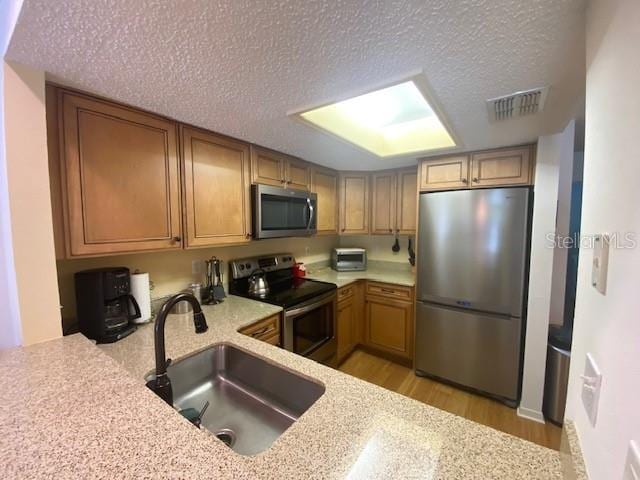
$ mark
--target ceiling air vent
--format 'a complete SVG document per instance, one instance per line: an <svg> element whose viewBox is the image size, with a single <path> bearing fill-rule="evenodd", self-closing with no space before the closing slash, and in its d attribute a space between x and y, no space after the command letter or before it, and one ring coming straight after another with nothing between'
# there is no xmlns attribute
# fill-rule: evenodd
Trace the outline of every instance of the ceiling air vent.
<svg viewBox="0 0 640 480"><path fill-rule="evenodd" d="M538 113L543 110L544 105L548 91L548 87L544 87L512 93L508 95L486 100L489 117L491 121L500 121L509 119Z"/></svg>

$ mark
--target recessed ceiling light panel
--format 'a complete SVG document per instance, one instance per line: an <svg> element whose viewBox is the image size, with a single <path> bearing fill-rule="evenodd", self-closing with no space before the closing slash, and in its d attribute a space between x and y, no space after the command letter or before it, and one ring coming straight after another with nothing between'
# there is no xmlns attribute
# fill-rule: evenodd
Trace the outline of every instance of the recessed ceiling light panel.
<svg viewBox="0 0 640 480"><path fill-rule="evenodd" d="M301 112L296 114L302 119L321 129L341 138L381 157L388 157L455 147L456 143L447 129L428 101L422 91L413 80L409 80L348 99Z"/></svg>

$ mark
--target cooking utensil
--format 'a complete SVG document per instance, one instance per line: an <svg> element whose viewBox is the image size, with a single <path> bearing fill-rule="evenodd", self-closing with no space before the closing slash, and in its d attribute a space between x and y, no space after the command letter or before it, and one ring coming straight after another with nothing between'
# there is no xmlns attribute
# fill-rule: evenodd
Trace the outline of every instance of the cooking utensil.
<svg viewBox="0 0 640 480"><path fill-rule="evenodd" d="M400 251L400 247L399 242L397 231L396 230L395 238L395 242L393 246L392 247L392 251L396 253Z"/></svg>
<svg viewBox="0 0 640 480"><path fill-rule="evenodd" d="M214 256L206 262L206 283L205 292L203 300L203 303L208 304L216 304L221 303L226 296L223 285L223 277L221 265L223 262Z"/></svg>
<svg viewBox="0 0 640 480"><path fill-rule="evenodd" d="M412 241L411 237L409 237L408 242L409 264L410 262L411 266L415 266L415 252L412 245Z"/></svg>

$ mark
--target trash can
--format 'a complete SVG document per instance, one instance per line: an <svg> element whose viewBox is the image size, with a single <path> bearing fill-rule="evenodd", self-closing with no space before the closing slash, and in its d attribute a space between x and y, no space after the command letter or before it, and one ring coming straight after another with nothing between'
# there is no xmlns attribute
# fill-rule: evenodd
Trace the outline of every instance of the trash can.
<svg viewBox="0 0 640 480"><path fill-rule="evenodd" d="M564 417L567 392L570 360L571 340L572 331L566 327L550 326L548 340L547 357L543 403L543 413L546 419L558 425L562 425Z"/></svg>

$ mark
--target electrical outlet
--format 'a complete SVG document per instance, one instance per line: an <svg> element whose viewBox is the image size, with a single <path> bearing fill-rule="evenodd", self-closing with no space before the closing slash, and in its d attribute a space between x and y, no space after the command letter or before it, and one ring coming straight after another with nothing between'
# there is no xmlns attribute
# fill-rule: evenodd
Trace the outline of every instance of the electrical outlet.
<svg viewBox="0 0 640 480"><path fill-rule="evenodd" d="M587 354L586 359L584 373L581 377L583 381L581 395L583 405L592 426L595 426L597 418L598 406L602 380L602 375L591 354Z"/></svg>
<svg viewBox="0 0 640 480"><path fill-rule="evenodd" d="M640 448L635 441L631 441L629 446L623 478L623 480L640 480Z"/></svg>
<svg viewBox="0 0 640 480"><path fill-rule="evenodd" d="M193 260L192 263L192 273L193 275L197 275L204 274L205 272L205 261L203 260Z"/></svg>

